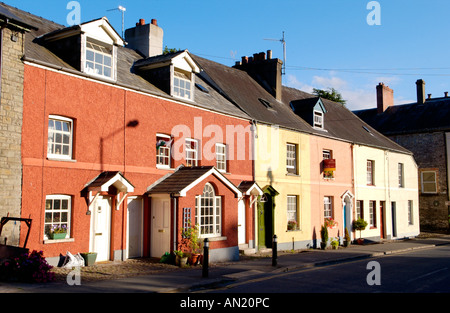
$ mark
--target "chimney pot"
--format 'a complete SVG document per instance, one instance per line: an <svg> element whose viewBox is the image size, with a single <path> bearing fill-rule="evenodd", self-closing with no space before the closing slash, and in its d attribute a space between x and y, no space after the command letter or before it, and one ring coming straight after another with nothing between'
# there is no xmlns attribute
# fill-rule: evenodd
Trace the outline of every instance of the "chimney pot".
<svg viewBox="0 0 450 313"><path fill-rule="evenodd" d="M448 96L448 92L444 92L446 99Z"/></svg>
<svg viewBox="0 0 450 313"><path fill-rule="evenodd" d="M249 59L248 58L247 56L243 56L242 59L242 64L248 64Z"/></svg>
<svg viewBox="0 0 450 313"><path fill-rule="evenodd" d="M428 94L428 99L431 99L432 95L433 94Z"/></svg>
<svg viewBox="0 0 450 313"><path fill-rule="evenodd" d="M156 19L152 19L151 22L152 25L158 26L157 21Z"/></svg>
<svg viewBox="0 0 450 313"><path fill-rule="evenodd" d="M267 53L267 58L268 60L272 59L272 50L268 50Z"/></svg>
<svg viewBox="0 0 450 313"><path fill-rule="evenodd" d="M145 25L145 19L140 19L139 22L139 24L137 24L142 26Z"/></svg>

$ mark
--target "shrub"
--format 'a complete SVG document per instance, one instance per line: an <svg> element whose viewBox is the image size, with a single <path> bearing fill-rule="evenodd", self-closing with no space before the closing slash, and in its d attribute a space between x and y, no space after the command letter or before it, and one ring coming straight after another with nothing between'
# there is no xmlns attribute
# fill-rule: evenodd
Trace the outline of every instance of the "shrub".
<svg viewBox="0 0 450 313"><path fill-rule="evenodd" d="M34 251L31 253L26 253L11 260L7 260L0 265L0 280L7 281L12 280L31 283L37 283L53 281L55 274L49 271L53 268L47 262L43 256L43 252Z"/></svg>

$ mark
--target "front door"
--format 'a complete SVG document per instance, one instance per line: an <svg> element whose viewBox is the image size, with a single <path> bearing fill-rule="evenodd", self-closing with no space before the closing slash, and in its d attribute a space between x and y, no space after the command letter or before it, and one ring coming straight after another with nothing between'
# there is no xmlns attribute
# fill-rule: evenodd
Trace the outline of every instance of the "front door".
<svg viewBox="0 0 450 313"><path fill-rule="evenodd" d="M127 207L128 207L127 218L127 258L135 258L142 257L143 225L143 202L142 198L136 198L134 199L129 199Z"/></svg>
<svg viewBox="0 0 450 313"><path fill-rule="evenodd" d="M245 200L240 200L238 206L238 244L245 244L246 242L246 223Z"/></svg>
<svg viewBox="0 0 450 313"><path fill-rule="evenodd" d="M97 253L97 261L110 261L110 250L111 220L111 198L107 197L99 197L96 201L92 214L91 221L91 251L92 251Z"/></svg>
<svg viewBox="0 0 450 313"><path fill-rule="evenodd" d="M151 245L150 249L151 253L151 257L156 257L158 258L162 256L167 252L170 252L170 198L152 198L151 207L152 212L151 231Z"/></svg>

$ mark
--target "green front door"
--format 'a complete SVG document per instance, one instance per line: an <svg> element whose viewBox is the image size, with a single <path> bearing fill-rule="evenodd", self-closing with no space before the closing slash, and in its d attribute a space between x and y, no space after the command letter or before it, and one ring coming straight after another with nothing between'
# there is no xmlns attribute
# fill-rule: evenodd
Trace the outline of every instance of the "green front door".
<svg viewBox="0 0 450 313"><path fill-rule="evenodd" d="M272 186L268 186L263 189L265 196L265 202L259 202L258 207L258 246L261 248L272 248L272 240L274 233L274 219L275 201L275 197L279 194Z"/></svg>
<svg viewBox="0 0 450 313"><path fill-rule="evenodd" d="M266 246L265 235L266 228L265 227L265 203L259 201L258 206L258 246L260 247L264 247Z"/></svg>

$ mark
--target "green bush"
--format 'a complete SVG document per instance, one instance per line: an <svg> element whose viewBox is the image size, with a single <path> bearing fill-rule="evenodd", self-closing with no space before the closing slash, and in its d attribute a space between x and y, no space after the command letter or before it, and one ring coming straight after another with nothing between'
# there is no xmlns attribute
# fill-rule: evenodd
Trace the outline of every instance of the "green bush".
<svg viewBox="0 0 450 313"><path fill-rule="evenodd" d="M54 273L49 271L54 267L50 266L43 256L43 252L34 251L31 253L26 253L16 258L9 260L5 260L0 266L0 280L5 281L16 281L32 283L36 282L37 283L53 281L54 279Z"/></svg>

